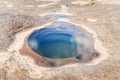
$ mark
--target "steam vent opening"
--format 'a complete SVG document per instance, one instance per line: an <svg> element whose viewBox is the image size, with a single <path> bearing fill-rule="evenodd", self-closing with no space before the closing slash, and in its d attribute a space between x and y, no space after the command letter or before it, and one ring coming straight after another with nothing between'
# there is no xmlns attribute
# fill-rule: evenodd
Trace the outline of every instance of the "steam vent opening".
<svg viewBox="0 0 120 80"><path fill-rule="evenodd" d="M31 49L32 50L39 55L45 58L56 60L62 60L69 59L74 61L72 62L77 61L86 62L93 59L94 55L96 55L96 52L95 52L93 47L94 41L90 33L87 32L83 29L73 24L65 22L57 21L59 22L55 22L50 25L46 28L41 29L37 30L36 30L29 35L27 39L27 40L28 45Z"/></svg>

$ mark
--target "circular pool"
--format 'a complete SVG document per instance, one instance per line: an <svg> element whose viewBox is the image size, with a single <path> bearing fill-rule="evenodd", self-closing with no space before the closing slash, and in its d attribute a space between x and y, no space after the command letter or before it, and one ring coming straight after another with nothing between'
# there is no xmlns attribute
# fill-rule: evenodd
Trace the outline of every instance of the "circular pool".
<svg viewBox="0 0 120 80"><path fill-rule="evenodd" d="M72 23L60 21L56 21L46 25L46 28L43 24L44 28L37 28L31 31L30 32L28 36L27 34L26 40L25 38L24 44L20 50L21 55L22 54L25 54L32 57L35 61L35 64L42 66L49 66L47 67L55 66L59 66L64 65L70 63L85 63L97 58L99 55L98 51L95 49L94 44L95 46L95 41L91 33L87 32L87 30L79 25L80 26L75 25Z"/></svg>
<svg viewBox="0 0 120 80"><path fill-rule="evenodd" d="M83 29L79 27L69 23L65 22L54 22L54 23L50 25L46 28L36 30L30 34L27 40L27 42L29 46L33 51L42 56L45 57L53 59L60 59L71 58L75 58L80 60L82 58L86 57L91 58L91 55L94 53L93 48L93 40L91 36L91 34L90 34Z"/></svg>

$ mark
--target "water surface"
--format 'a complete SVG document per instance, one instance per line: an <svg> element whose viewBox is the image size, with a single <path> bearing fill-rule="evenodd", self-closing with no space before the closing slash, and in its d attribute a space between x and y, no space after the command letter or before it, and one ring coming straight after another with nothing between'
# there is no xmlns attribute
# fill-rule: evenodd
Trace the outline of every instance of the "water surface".
<svg viewBox="0 0 120 80"><path fill-rule="evenodd" d="M64 22L56 22L50 25L46 28L40 29L35 31L29 36L28 40L28 44L32 50L39 54L40 55L44 56L45 57L56 59L58 59L69 58L78 56L81 57L77 54L80 54L91 51L92 50L88 50L91 49L92 44L90 34L89 34L82 29L72 24Z"/></svg>

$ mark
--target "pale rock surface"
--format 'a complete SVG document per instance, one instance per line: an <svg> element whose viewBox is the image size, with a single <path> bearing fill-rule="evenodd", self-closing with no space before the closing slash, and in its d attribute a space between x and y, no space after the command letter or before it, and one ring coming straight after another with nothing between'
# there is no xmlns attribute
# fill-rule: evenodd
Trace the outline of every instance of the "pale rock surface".
<svg viewBox="0 0 120 80"><path fill-rule="evenodd" d="M120 26L119 28L120 22L120 9L119 0L85 0L85 5L83 5L83 2L81 4L80 1L84 0L76 0L76 4L73 4L73 0L5 0L0 0L0 80L120 80L120 48L119 50L120 44ZM39 26L40 26L45 23L52 21L43 16L44 15L51 13L59 13L72 14L70 21L79 24L85 25L96 33L100 41L103 42L103 47L107 48L107 52L110 56L98 64L94 65L86 65L85 63L79 64L73 64L75 65L69 64L67 65L62 67L52 68L48 68L35 65L33 61L30 57L18 54L15 50L9 51L8 47L15 41L18 36L15 34L21 33L21 34L26 31L28 31L34 27ZM77 4L77 1L79 2L79 4ZM45 5L41 7L40 5Z"/></svg>

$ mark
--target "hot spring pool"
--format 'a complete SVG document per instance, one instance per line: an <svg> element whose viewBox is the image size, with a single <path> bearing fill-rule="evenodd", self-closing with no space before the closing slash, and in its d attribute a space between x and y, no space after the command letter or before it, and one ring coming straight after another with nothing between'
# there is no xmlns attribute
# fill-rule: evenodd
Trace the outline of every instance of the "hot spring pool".
<svg viewBox="0 0 120 80"><path fill-rule="evenodd" d="M90 34L86 32L82 29L81 28L70 23L64 22L62 22L58 21L60 22L55 22L47 27L48 28L44 28L42 29L36 30L30 34L27 40L27 42L30 48L35 52L40 55L44 57L55 59L60 59L76 57L77 58L81 58L82 56L81 54L85 53L85 54L89 53L91 54L93 50L92 49L93 42Z"/></svg>

